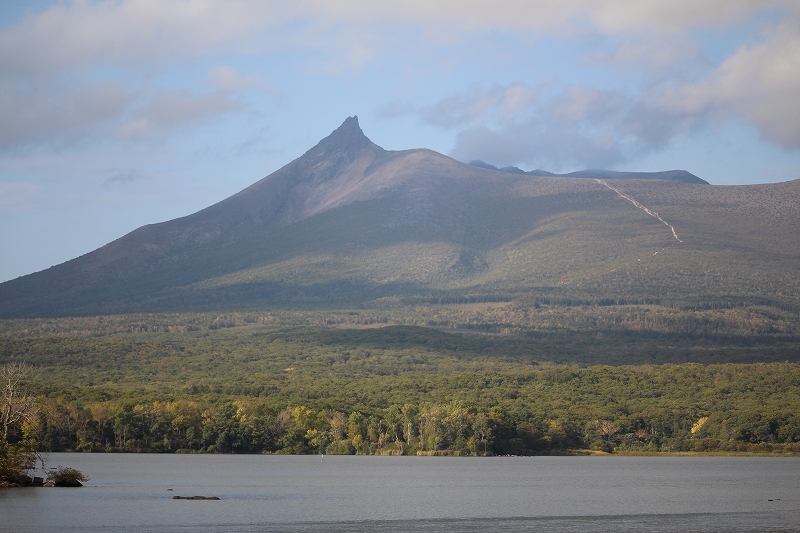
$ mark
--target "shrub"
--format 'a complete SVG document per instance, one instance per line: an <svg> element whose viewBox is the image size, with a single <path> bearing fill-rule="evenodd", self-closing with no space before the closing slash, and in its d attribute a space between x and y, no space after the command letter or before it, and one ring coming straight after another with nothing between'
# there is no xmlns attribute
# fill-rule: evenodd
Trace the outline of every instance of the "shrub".
<svg viewBox="0 0 800 533"><path fill-rule="evenodd" d="M56 487L79 487L83 486L81 482L88 481L89 478L76 469L60 466L55 469L47 471L47 479L55 484Z"/></svg>
<svg viewBox="0 0 800 533"><path fill-rule="evenodd" d="M24 441L14 444L8 444L0 440L0 484L7 485L12 485L25 484L32 481L28 473L34 469L37 457L35 443L28 441Z"/></svg>

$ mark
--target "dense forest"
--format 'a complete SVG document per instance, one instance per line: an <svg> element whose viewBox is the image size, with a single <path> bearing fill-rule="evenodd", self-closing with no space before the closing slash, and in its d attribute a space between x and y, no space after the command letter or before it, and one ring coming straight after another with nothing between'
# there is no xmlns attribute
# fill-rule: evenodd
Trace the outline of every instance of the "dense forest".
<svg viewBox="0 0 800 533"><path fill-rule="evenodd" d="M312 387L299 387L283 402L269 395L181 394L187 398L165 401L130 398L93 402L68 401L60 398L44 399L39 417L26 423L19 434L37 440L44 451L99 451L372 454L443 454L448 455L547 454L579 449L654 452L701 451L800 452L800 364L701 365L694 364L632 367L560 367L523 371L473 373L444 376L388 376L357 380L321 380ZM393 403L405 397L406 403Z"/></svg>
<svg viewBox="0 0 800 533"><path fill-rule="evenodd" d="M345 310L280 310L209 314L151 314L0 321L0 364L23 363L33 365L37 374L24 385L40 398L37 414L13 429L9 441L35 440L42 450L166 452L487 455L584 453L588 450L622 453L689 452L800 453L800 360L797 315L772 308L685 310L655 306L526 306L509 302Z"/></svg>

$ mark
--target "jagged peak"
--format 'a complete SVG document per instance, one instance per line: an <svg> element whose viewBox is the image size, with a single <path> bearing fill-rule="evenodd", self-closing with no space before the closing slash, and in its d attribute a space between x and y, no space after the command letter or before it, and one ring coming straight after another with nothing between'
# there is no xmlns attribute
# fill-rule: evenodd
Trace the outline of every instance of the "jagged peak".
<svg viewBox="0 0 800 533"><path fill-rule="evenodd" d="M340 136L357 135L364 136L363 132L359 124L357 115L353 115L352 117L347 117L341 125L337 129L332 132L331 136Z"/></svg>
<svg viewBox="0 0 800 533"><path fill-rule="evenodd" d="M310 152L316 153L320 151L327 153L332 152L350 152L359 151L374 144L366 137L359 125L358 118L355 114L354 116L348 118L335 130L331 134L320 141Z"/></svg>

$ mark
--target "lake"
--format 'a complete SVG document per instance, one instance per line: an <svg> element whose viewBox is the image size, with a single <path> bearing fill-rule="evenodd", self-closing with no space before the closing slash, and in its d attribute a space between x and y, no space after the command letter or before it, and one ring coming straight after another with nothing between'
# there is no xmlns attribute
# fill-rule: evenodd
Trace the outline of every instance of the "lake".
<svg viewBox="0 0 800 533"><path fill-rule="evenodd" d="M511 457L482 458L329 456L187 455L117 454L53 454L46 457L49 466L63 465L76 468L91 478L83 488L26 488L0 489L0 531L29 532L59 531L212 532L470 532L474 531L523 532L769 532L800 531L800 458L716 457ZM219 501L172 500L173 496L219 496Z"/></svg>

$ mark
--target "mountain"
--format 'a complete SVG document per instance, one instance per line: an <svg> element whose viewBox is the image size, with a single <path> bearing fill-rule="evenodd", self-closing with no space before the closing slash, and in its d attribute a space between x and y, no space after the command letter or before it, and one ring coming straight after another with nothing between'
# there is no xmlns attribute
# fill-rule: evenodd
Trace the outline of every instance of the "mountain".
<svg viewBox="0 0 800 533"><path fill-rule="evenodd" d="M563 174L558 174L539 169L529 171L525 171L517 167L511 166L500 168L484 162L480 160L473 160L469 164L481 168L515 174L521 174L533 176L560 177L588 178L593 179L651 179L709 185L708 182L684 170L676 170L656 172L625 172L596 169L590 169Z"/></svg>
<svg viewBox="0 0 800 533"><path fill-rule="evenodd" d="M92 252L52 268L0 284L0 317L42 316L287 305L398 305L418 302L515 300L532 304L543 301L601 304L643 302L696 307L764 304L796 310L800 298L800 180L776 184L724 187L662 179L635 179L606 171L580 176L534 176L465 164L427 149L387 151L368 140L354 116L301 157L231 197L187 217L145 226Z"/></svg>

